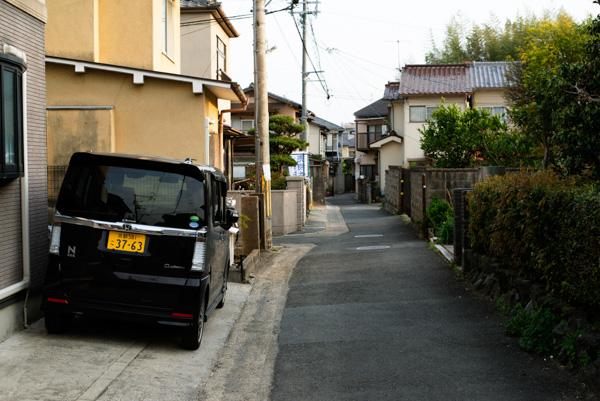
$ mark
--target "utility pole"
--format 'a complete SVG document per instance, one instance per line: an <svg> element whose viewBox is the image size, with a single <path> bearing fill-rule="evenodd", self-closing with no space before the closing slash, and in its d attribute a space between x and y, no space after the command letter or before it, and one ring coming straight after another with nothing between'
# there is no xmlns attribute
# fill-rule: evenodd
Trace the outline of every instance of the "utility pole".
<svg viewBox="0 0 600 401"><path fill-rule="evenodd" d="M265 0L254 0L254 21L255 51L254 55L255 67L255 87L254 91L256 110L256 148L257 192L262 193L265 205L264 228L263 234L265 237L264 241L265 249L271 249L272 245L271 188L270 154L269 143L269 124L266 57L265 8Z"/></svg>
<svg viewBox="0 0 600 401"><path fill-rule="evenodd" d="M303 6L302 19L303 23L302 46L303 47L302 51L303 55L302 60L302 124L305 128L302 134L302 139L308 142L308 129L309 131L308 122L307 97L307 83L308 79L307 66L307 50L306 46L307 30L307 26L308 0L303 0Z"/></svg>

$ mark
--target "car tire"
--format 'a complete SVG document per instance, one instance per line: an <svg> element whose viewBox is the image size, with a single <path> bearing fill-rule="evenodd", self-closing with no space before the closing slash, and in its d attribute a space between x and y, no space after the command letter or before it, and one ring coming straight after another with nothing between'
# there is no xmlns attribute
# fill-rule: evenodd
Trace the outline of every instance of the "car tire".
<svg viewBox="0 0 600 401"><path fill-rule="evenodd" d="M182 341L182 348L190 350L197 350L200 346L202 340L204 324L206 320L206 301L204 297L201 302L199 312L196 320L191 326L187 327L183 330L181 341Z"/></svg>
<svg viewBox="0 0 600 401"><path fill-rule="evenodd" d="M45 326L48 333L55 334L60 334L65 333L68 329L71 322L73 316L69 314L65 314L51 313L45 312Z"/></svg>
<svg viewBox="0 0 600 401"><path fill-rule="evenodd" d="M225 304L226 294L227 290L227 286L229 270L229 262L227 262L227 265L225 269L224 277L224 281L222 289L222 296L221 301L217 304L216 308L222 308Z"/></svg>

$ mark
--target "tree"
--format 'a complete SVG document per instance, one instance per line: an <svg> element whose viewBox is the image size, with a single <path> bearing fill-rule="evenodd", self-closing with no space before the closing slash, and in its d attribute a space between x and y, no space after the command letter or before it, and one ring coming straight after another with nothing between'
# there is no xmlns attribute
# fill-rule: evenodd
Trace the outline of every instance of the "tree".
<svg viewBox="0 0 600 401"><path fill-rule="evenodd" d="M532 14L524 16L518 15L514 20L508 19L504 24L492 13L488 22L479 25L471 23L459 13L451 18L450 22L446 27L446 35L440 50L432 40L432 50L426 54L426 62L430 64L451 63L461 63L467 61L499 61L514 60L518 58L520 48L525 44L531 29L538 27L541 21L554 18L547 11L541 20ZM471 30L466 30L465 26L471 26ZM565 14L563 10L557 14Z"/></svg>
<svg viewBox="0 0 600 401"><path fill-rule="evenodd" d="M424 129L419 130L422 135L421 142L421 148L426 156L433 158L436 167L445 168L461 168L472 167L480 164L514 166L519 166L521 162L526 162L531 151L531 144L519 135L509 133L507 125L501 121L500 116L491 116L487 110L470 109L462 110L455 103L449 106L441 105L433 114L433 118Z"/></svg>
<svg viewBox="0 0 600 401"><path fill-rule="evenodd" d="M511 106L510 116L516 127L524 134L538 141L544 149L543 168L553 166L568 174L578 173L587 167L597 166L600 152L600 139L597 134L598 130L599 103L594 101L600 91L599 81L600 63L598 59L600 44L598 19L578 25L565 13L560 13L556 19L543 21L536 29L532 30L528 42L523 48L520 56L521 62L513 67L507 76L509 87L505 95Z"/></svg>
<svg viewBox="0 0 600 401"><path fill-rule="evenodd" d="M278 115L274 115L269 117L269 129L270 165L273 173L272 186L273 189L279 189L282 185L285 189L285 178L287 171L283 169L288 166L296 166L297 162L291 157L291 153L299 149L303 149L310 145L308 142L296 136L304 131L304 126L299 124L295 124L293 117ZM253 129L248 131L250 135L255 135L255 130Z"/></svg>

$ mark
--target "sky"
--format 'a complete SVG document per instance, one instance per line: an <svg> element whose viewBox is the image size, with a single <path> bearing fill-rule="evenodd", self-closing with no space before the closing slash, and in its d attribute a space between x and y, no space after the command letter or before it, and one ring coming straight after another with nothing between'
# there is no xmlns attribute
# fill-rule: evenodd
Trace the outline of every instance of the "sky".
<svg viewBox="0 0 600 401"><path fill-rule="evenodd" d="M539 17L546 11L554 12L563 8L577 21L582 21L590 15L600 14L600 6L591 0L409 0L319 0L309 0L309 10L319 12L309 17L307 49L309 80L307 91L307 107L319 117L338 125L354 122L354 113L382 97L386 82L398 80L398 69L407 64L425 63L425 56L432 48L432 39L441 48L447 26L452 17L460 13L464 19L478 25L489 22L493 15L501 22L531 13ZM290 0L266 0L268 14L266 18L268 91L302 104L302 26L298 23L299 15L292 16L289 11L277 11L288 7ZM230 40L230 76L245 89L254 81L252 8L254 0L220 0L222 7L241 37ZM300 3L295 9L302 10Z"/></svg>

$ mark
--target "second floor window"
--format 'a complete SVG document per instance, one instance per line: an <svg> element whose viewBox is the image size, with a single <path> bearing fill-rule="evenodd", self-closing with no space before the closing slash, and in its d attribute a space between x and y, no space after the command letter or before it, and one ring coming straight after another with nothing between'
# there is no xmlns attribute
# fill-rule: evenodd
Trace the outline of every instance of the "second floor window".
<svg viewBox="0 0 600 401"><path fill-rule="evenodd" d="M173 24L173 0L162 0L162 52L170 58L174 57L173 56L174 39Z"/></svg>
<svg viewBox="0 0 600 401"><path fill-rule="evenodd" d="M221 71L227 72L226 65L226 46L224 42L217 35L217 52L216 56L217 62L216 70L217 76L216 74L217 79L221 79Z"/></svg>
<svg viewBox="0 0 600 401"><path fill-rule="evenodd" d="M433 120L433 113L439 108L436 106L410 106L410 122L425 122L428 120Z"/></svg>
<svg viewBox="0 0 600 401"><path fill-rule="evenodd" d="M482 107L478 107L478 109L488 110L492 116L496 115L500 116L501 121L504 123L508 123L507 109L503 106L480 106Z"/></svg>
<svg viewBox="0 0 600 401"><path fill-rule="evenodd" d="M248 133L248 131L254 128L254 120L241 120L241 131L245 133Z"/></svg>
<svg viewBox="0 0 600 401"><path fill-rule="evenodd" d="M383 135L387 132L387 126L385 125L369 125L368 128L368 143L370 144L377 141L381 139Z"/></svg>

